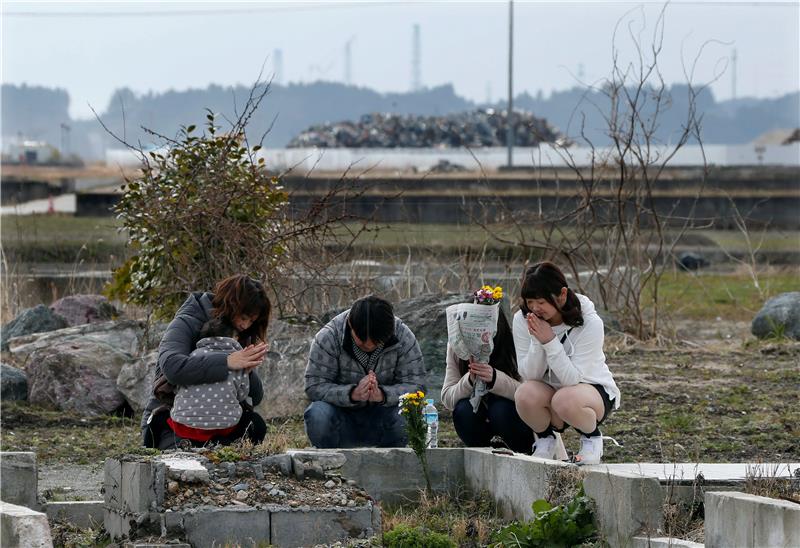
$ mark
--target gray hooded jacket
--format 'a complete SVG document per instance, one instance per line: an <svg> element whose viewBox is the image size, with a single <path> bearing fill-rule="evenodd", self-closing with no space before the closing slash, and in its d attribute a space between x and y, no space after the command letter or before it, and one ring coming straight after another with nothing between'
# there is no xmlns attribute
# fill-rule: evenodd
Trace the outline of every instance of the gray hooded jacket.
<svg viewBox="0 0 800 548"><path fill-rule="evenodd" d="M311 345L305 376L305 391L311 401L322 401L342 407L365 407L367 402L355 402L350 399L350 392L368 372L358 361L352 353L352 339L347 323L349 310L336 316L317 333ZM425 369L421 350L414 334L399 318L395 318L395 335L387 341L374 369L380 387L385 393L385 406L396 406L402 393L424 390Z"/></svg>

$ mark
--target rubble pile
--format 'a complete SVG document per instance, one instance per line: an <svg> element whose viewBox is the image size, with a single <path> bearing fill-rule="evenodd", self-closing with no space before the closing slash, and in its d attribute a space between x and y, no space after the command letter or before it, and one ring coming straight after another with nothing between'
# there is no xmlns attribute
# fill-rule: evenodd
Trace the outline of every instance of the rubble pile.
<svg viewBox="0 0 800 548"><path fill-rule="evenodd" d="M401 115L385 113L364 114L357 122L345 121L312 126L290 141L288 148L447 148L468 147L473 148L506 146L508 111L497 111L493 109L478 109L476 110L442 116ZM562 138L561 134L543 118L539 118L528 112L514 110L511 121L515 131L514 145L524 147L536 146L542 142L554 142Z"/></svg>
<svg viewBox="0 0 800 548"><path fill-rule="evenodd" d="M237 462L215 462L214 454L201 450L193 450L194 457L202 466L200 473L188 476L184 473L169 474L163 507L169 511L184 510L208 505L215 506L246 506L262 508L270 504L284 504L294 508L301 506L339 506L352 507L365 504L371 497L351 480L346 480L334 469L325 469L315 463L308 465L287 455L278 455Z"/></svg>

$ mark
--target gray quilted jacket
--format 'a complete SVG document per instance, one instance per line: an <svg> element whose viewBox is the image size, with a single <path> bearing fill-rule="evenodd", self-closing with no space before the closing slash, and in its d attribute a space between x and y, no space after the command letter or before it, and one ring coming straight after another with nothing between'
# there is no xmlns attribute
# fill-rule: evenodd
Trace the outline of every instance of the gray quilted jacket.
<svg viewBox="0 0 800 548"><path fill-rule="evenodd" d="M235 426L241 417L242 408L239 403L248 397L250 386L248 375L242 371L229 371L226 379L219 382L178 387L171 413L171 418L178 423L195 428L204 429L220 429ZM198 341L196 350L191 353L189 357L211 354L220 354L226 356L243 348L235 339L224 337L207 337Z"/></svg>
<svg viewBox="0 0 800 548"><path fill-rule="evenodd" d="M305 391L311 401L323 401L342 407L365 407L367 402L354 402L350 400L350 392L368 372L352 354L351 337L347 322L349 311L345 311L335 317L317 333L311 345L305 376ZM413 333L399 318L395 318L395 335L386 343L374 369L379 385L386 395L385 406L397 406L401 394L424 389L425 367L419 345Z"/></svg>
<svg viewBox="0 0 800 548"><path fill-rule="evenodd" d="M155 377L163 372L169 382L176 386L185 386L218 382L226 379L228 375L227 356L217 353L192 354L200 338L199 334L202 327L212 316L212 293L195 292L189 295L168 326L160 342ZM249 395L254 406L261 402L263 395L263 387L257 373L254 369L249 375L250 391ZM143 438L147 429L147 421L153 411L162 405L153 395L146 406L142 415L141 425Z"/></svg>

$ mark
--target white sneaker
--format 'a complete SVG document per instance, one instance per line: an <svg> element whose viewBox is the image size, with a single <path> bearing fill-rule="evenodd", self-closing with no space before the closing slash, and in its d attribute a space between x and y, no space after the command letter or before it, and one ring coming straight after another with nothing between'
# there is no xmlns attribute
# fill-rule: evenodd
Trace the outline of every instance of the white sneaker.
<svg viewBox="0 0 800 548"><path fill-rule="evenodd" d="M533 445L533 452L532 456L540 458L553 460L555 458L557 449L555 436L546 436L548 437L537 438Z"/></svg>
<svg viewBox="0 0 800 548"><path fill-rule="evenodd" d="M590 437L580 435L581 446L580 451L574 458L574 462L579 465L592 465L600 463L603 452L603 435Z"/></svg>

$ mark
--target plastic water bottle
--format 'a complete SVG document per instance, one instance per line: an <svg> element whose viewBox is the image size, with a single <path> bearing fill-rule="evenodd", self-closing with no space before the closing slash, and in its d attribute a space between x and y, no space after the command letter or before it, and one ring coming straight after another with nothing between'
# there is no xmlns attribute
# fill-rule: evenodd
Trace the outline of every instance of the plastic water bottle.
<svg viewBox="0 0 800 548"><path fill-rule="evenodd" d="M438 412L434 404L434 399L426 399L426 405L423 410L424 418L427 424L426 447L429 448L434 448L438 447Z"/></svg>

